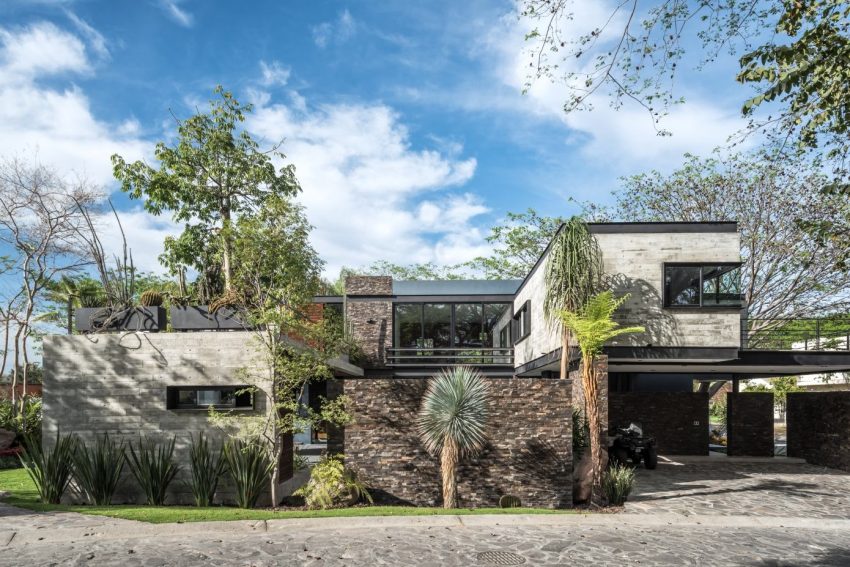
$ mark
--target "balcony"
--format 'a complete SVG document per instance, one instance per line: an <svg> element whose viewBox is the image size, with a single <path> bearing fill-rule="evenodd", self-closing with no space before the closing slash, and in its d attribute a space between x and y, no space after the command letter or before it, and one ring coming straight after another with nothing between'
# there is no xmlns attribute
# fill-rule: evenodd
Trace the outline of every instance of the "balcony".
<svg viewBox="0 0 850 567"><path fill-rule="evenodd" d="M805 351L850 351L850 318L842 317L827 319L776 319L772 320L750 319L742 321L741 349L749 350L782 350Z"/></svg>
<svg viewBox="0 0 850 567"><path fill-rule="evenodd" d="M514 347L486 347L464 348L429 348L387 348L387 365L395 367L409 367L466 365L483 367L506 366L513 366L514 356Z"/></svg>

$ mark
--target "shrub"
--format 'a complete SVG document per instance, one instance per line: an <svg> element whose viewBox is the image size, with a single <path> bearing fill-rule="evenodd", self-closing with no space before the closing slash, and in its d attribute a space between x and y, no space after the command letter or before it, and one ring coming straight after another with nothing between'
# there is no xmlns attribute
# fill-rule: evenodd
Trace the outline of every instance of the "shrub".
<svg viewBox="0 0 850 567"><path fill-rule="evenodd" d="M109 439L108 433L96 439L92 449L83 443L78 448L74 462L75 469L74 478L91 503L100 506L111 504L112 498L117 489L125 463L125 444L122 440L119 444Z"/></svg>
<svg viewBox="0 0 850 567"><path fill-rule="evenodd" d="M40 397L27 397L24 406L24 414L15 416L13 412L12 404L10 399L0 399L0 429L12 431L16 433L21 442L27 437L39 444L41 440L42 410L42 401Z"/></svg>
<svg viewBox="0 0 850 567"><path fill-rule="evenodd" d="M21 462L35 485L42 502L50 504L59 504L72 478L74 457L79 444L77 438L72 435L62 436L57 430L56 441L49 453L45 452L39 441L26 437L24 445L24 449L20 456Z"/></svg>
<svg viewBox="0 0 850 567"><path fill-rule="evenodd" d="M709 411L710 421L714 423L726 423L727 419L727 405L725 401L713 401L709 403Z"/></svg>
<svg viewBox="0 0 850 567"><path fill-rule="evenodd" d="M237 505L242 508L253 508L263 490L267 487L273 467L273 463L268 457L267 450L260 441L246 442L240 439L231 439L224 446L224 454L229 472L235 484Z"/></svg>
<svg viewBox="0 0 850 567"><path fill-rule="evenodd" d="M214 452L202 432L196 440L193 436L190 455L191 467L191 489L196 507L206 507L212 504L218 485L226 466L222 448Z"/></svg>
<svg viewBox="0 0 850 567"><path fill-rule="evenodd" d="M307 507L311 509L323 509L351 505L363 499L372 504L373 500L368 491L368 486L359 476L357 472L345 466L341 457L335 455L325 457L313 467L309 481L293 494L304 497Z"/></svg>
<svg viewBox="0 0 850 567"><path fill-rule="evenodd" d="M610 505L622 505L627 499L633 487L635 478L634 469L626 465L618 464L614 464L603 474L602 485L603 491Z"/></svg>
<svg viewBox="0 0 850 567"><path fill-rule="evenodd" d="M148 505L160 506L164 504L167 488L175 477L179 469L173 458L175 443L175 437L169 442L161 445L150 439L144 437L140 437L137 449L130 443L130 456L129 463L130 469L143 491Z"/></svg>

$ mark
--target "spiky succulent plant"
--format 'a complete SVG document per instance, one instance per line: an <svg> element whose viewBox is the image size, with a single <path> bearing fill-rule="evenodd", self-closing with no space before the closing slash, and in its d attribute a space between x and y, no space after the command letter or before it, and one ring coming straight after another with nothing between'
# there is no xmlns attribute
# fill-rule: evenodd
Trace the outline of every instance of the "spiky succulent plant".
<svg viewBox="0 0 850 567"><path fill-rule="evenodd" d="M456 473L459 460L464 457L471 457L479 454L486 444L486 426L488 414L488 389L479 371L469 367L462 366L444 370L431 379L423 399L418 418L418 429L425 448L430 452L440 456L443 485L443 503L445 508L452 508L457 506Z"/></svg>

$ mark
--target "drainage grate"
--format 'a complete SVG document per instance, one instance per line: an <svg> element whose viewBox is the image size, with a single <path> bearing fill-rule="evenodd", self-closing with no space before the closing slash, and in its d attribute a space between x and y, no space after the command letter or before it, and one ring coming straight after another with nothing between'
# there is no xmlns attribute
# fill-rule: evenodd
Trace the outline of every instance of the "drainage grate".
<svg viewBox="0 0 850 567"><path fill-rule="evenodd" d="M492 565L519 565L525 563L525 558L517 554L503 551L488 551L477 554L477 558L479 562L488 563Z"/></svg>

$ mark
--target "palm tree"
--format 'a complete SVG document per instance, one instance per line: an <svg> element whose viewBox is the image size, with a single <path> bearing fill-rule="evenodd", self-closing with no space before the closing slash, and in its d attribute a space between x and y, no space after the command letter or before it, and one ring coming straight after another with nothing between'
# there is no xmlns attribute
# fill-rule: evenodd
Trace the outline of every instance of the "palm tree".
<svg viewBox="0 0 850 567"><path fill-rule="evenodd" d="M602 253L596 240L581 217L572 216L561 228L554 239L547 263L545 275L546 294L543 306L545 316L550 323L560 330L562 343L560 374L561 379L567 379L570 350L570 330L562 321L558 314L562 311L578 312L593 294L599 291L603 275Z"/></svg>
<svg viewBox="0 0 850 567"><path fill-rule="evenodd" d="M597 359L606 343L618 336L633 333L641 333L646 330L640 326L622 327L612 319L614 312L629 298L628 294L616 299L611 291L605 291L589 298L585 305L577 311L562 310L559 314L564 326L569 329L575 337L582 355L581 366L582 383L585 395L585 404L590 433L590 443L594 491L599 487L601 479L600 415L598 394Z"/></svg>
<svg viewBox="0 0 850 567"><path fill-rule="evenodd" d="M444 370L430 380L419 411L418 424L420 435L427 450L431 453L440 456L444 508L457 508L457 496L456 475L460 458L476 456L486 444L485 428L488 412L488 389L479 371L469 367L457 367Z"/></svg>

